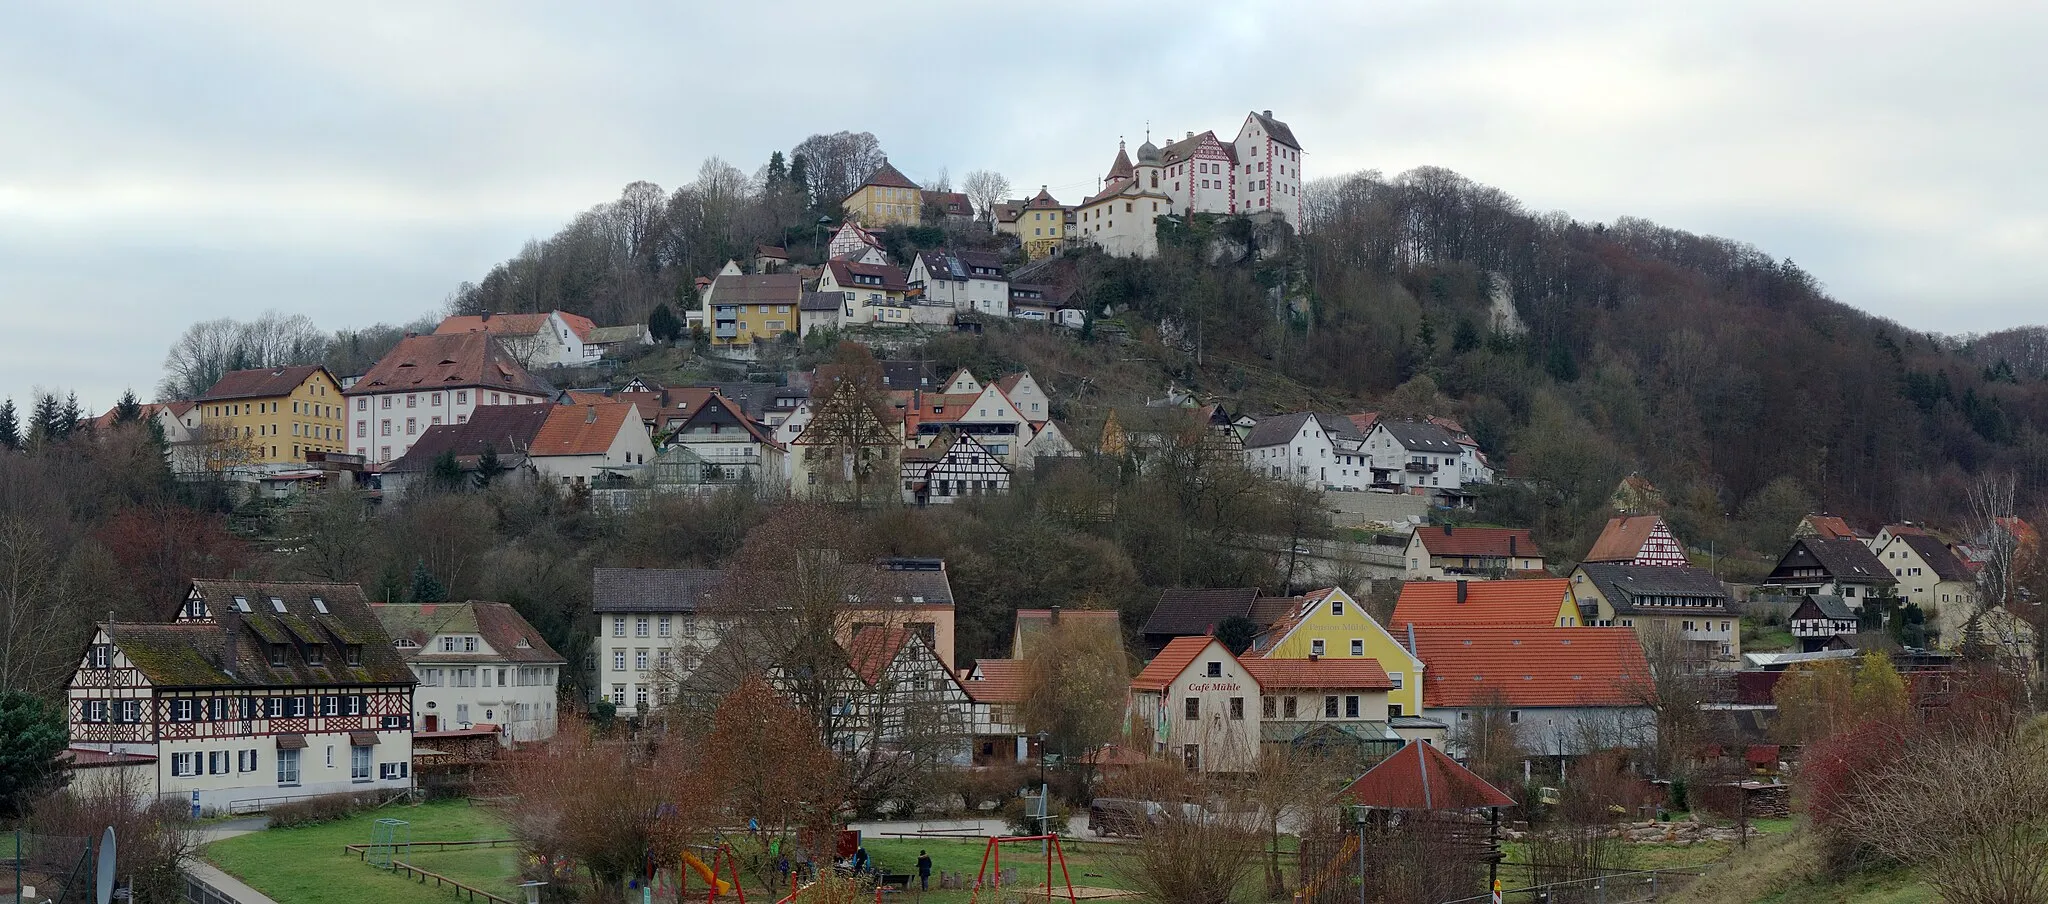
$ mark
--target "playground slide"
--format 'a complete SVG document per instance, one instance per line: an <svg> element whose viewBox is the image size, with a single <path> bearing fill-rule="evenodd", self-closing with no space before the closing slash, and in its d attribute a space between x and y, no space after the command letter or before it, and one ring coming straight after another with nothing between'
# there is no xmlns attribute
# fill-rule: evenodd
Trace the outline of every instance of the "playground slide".
<svg viewBox="0 0 2048 904"><path fill-rule="evenodd" d="M732 889L729 882L719 879L707 865L693 854L684 851L681 856L683 865L693 870L707 883L716 889L716 896L724 896L730 893Z"/></svg>

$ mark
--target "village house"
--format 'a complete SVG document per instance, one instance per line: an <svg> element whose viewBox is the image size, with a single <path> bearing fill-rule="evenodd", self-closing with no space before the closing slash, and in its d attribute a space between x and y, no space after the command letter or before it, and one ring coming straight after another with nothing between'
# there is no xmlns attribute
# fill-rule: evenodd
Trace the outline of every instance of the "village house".
<svg viewBox="0 0 2048 904"><path fill-rule="evenodd" d="M604 350L591 336L597 327L588 317L557 310L544 313L459 315L446 318L435 328L435 336L472 332L484 332L496 338L501 346L524 366L530 369L559 366L578 366L601 358Z"/></svg>
<svg viewBox="0 0 2048 904"><path fill-rule="evenodd" d="M1026 689L1026 664L1018 658L980 660L960 678L960 685L972 702L971 723L972 765L978 767L1023 762L1031 757L1032 739L1019 714L1019 706L1024 700Z"/></svg>
<svg viewBox="0 0 2048 904"><path fill-rule="evenodd" d="M339 382L321 365L307 365L230 371L192 402L200 426L187 429L202 445L213 467L281 466L306 463L309 453L345 453L345 401Z"/></svg>
<svg viewBox="0 0 2048 904"><path fill-rule="evenodd" d="M74 761L126 761L150 797L187 801L206 813L257 812L282 802L326 794L408 790L411 786L413 677L356 584L340 584L193 580L172 623L100 623L69 685L69 730Z"/></svg>
<svg viewBox="0 0 2048 904"><path fill-rule="evenodd" d="M838 295L840 299L839 328L867 325L906 326L915 322L913 306L907 298L908 289L905 274L900 268L884 264L871 264L839 259L829 260L816 289L821 294Z"/></svg>
<svg viewBox="0 0 2048 904"><path fill-rule="evenodd" d="M1811 653L1830 648L1835 638L1854 635L1859 631L1859 617L1840 596L1829 594L1802 595L1788 620L1790 633L1800 643L1802 652Z"/></svg>
<svg viewBox="0 0 2048 904"><path fill-rule="evenodd" d="M938 656L921 633L894 626L859 627L844 645L850 673L858 681L848 685L840 735L826 742L841 753L870 747L883 750L915 747L918 755L932 756L948 766L965 767L973 760L972 732L975 727L975 704L950 666ZM942 740L946 746L940 749L924 749L929 740Z"/></svg>
<svg viewBox="0 0 2048 904"><path fill-rule="evenodd" d="M907 284L911 290L922 290L925 298L935 303L950 305L956 313L971 313L999 317L1008 317L1009 281L1005 271L1003 256L992 252L930 250L919 253L912 263Z"/></svg>
<svg viewBox="0 0 2048 904"><path fill-rule="evenodd" d="M667 434L669 444L683 446L721 472L720 476L750 481L761 488L783 487L787 472L784 447L775 442L768 428L751 418L732 401L714 392Z"/></svg>
<svg viewBox="0 0 2048 904"><path fill-rule="evenodd" d="M488 727L503 745L544 740L554 735L557 727L556 699L560 669L567 663L510 604L470 601L457 603L371 604L375 614L417 680L413 703L421 733Z"/></svg>
<svg viewBox="0 0 2048 904"><path fill-rule="evenodd" d="M702 293L702 317L714 349L731 352L746 352L758 341L776 339L786 332L796 332L799 327L797 308L804 294L803 279L796 273L745 274L729 263Z"/></svg>
<svg viewBox="0 0 2048 904"><path fill-rule="evenodd" d="M1122 145L1101 190L1078 205L1074 210L1075 237L1099 247L1106 253L1117 256L1148 258L1156 256L1158 248L1157 217L1173 213L1174 201L1160 186L1161 158L1159 149L1148 140L1139 147L1137 163L1133 166Z"/></svg>
<svg viewBox="0 0 2048 904"><path fill-rule="evenodd" d="M1582 562L1682 567L1690 564L1684 548L1662 517L1654 515L1622 515L1610 519Z"/></svg>
<svg viewBox="0 0 2048 904"><path fill-rule="evenodd" d="M859 257L871 249L876 252L881 252L881 240L872 232L853 220L845 220L834 233L827 244L827 253L829 258L839 258L851 255Z"/></svg>
<svg viewBox="0 0 2048 904"><path fill-rule="evenodd" d="M998 385L981 386L976 382L972 391L932 393L914 391L900 394L906 403L904 414L906 444L924 445L943 432L973 436L981 446L1008 464L1017 465L1027 462L1025 447L1034 437L1031 420ZM947 389L968 388L956 380Z"/></svg>
<svg viewBox="0 0 2048 904"><path fill-rule="evenodd" d="M600 482L632 479L655 457L655 448L636 405L630 402L595 401L572 405L510 405L481 409L464 423L434 426L402 457L379 471L384 490L399 494L420 480L432 476L438 461L452 456L459 471L470 474L484 468L486 459L494 456L501 472L526 475L567 486L591 486Z"/></svg>
<svg viewBox="0 0 2048 904"><path fill-rule="evenodd" d="M1545 567L1544 557L1525 529L1460 527L1446 526L1418 526L1412 534L1405 553L1407 564L1404 579L1409 581L1458 579L1471 580L1501 579L1515 573L1541 573Z"/></svg>
<svg viewBox="0 0 2048 904"><path fill-rule="evenodd" d="M1261 418L1242 439L1245 466L1265 477L1320 489L1365 490L1374 482L1370 460L1359 448L1360 436L1350 421L1342 417L1305 412Z"/></svg>
<svg viewBox="0 0 2048 904"><path fill-rule="evenodd" d="M1029 260L1037 260L1055 254L1063 244L1073 212L1061 204L1043 186L1038 194L1027 200L1009 201L997 206L994 231L1017 236Z"/></svg>
<svg viewBox="0 0 2048 904"><path fill-rule="evenodd" d="M840 204L846 217L869 229L876 229L892 225L918 226L922 217L922 192L919 186L885 160Z"/></svg>
<svg viewBox="0 0 2048 904"><path fill-rule="evenodd" d="M923 190L921 196L923 218L928 225L950 224L961 225L971 223L974 219L973 203L965 193Z"/></svg>
<svg viewBox="0 0 2048 904"><path fill-rule="evenodd" d="M943 432L924 447L907 449L900 454L900 472L903 485L903 502L915 505L948 504L965 497L1007 493L1011 482L1011 469L1002 460L976 440L972 434L949 431Z"/></svg>
<svg viewBox="0 0 2048 904"><path fill-rule="evenodd" d="M1525 749L1536 756L1572 756L1612 749L1655 746L1655 727L1649 666L1639 641L1631 629L1616 627L1491 627L1447 626L1415 628L1416 652L1428 669L1423 701L1431 715L1451 725L1445 746L1454 757L1467 754L1463 740L1479 720L1499 718L1516 727Z"/></svg>
<svg viewBox="0 0 2048 904"><path fill-rule="evenodd" d="M1076 328L1082 325L1084 318L1083 312L1069 305L1070 291L1059 285L1012 281L1009 287L1009 314L1012 319L1048 323Z"/></svg>
<svg viewBox="0 0 2048 904"><path fill-rule="evenodd" d="M1644 565L1622 562L1586 562L1574 570L1570 582L1591 625L1632 627L1644 640L1659 634L1670 634L1683 641L1689 660L1733 669L1739 663L1741 634L1739 617L1732 611L1730 594L1713 572L1690 566Z"/></svg>
<svg viewBox="0 0 2048 904"><path fill-rule="evenodd" d="M165 461L173 472L183 474L196 473L208 468L208 457L202 437L201 411L196 401L172 401L161 403L141 403L137 410L138 422L155 424L163 437ZM117 424L120 412L118 406L109 409L91 422L96 430L111 430Z"/></svg>
<svg viewBox="0 0 2048 904"><path fill-rule="evenodd" d="M1853 536L1799 536L1763 582L1763 586L1794 594L1829 594L1841 596L1852 609L1860 610L1867 599L1893 595L1898 583L1897 578L1860 538Z"/></svg>
<svg viewBox="0 0 2048 904"><path fill-rule="evenodd" d="M1311 592L1299 597L1272 600L1279 613L1261 628L1245 655L1266 660L1373 661L1387 680L1386 719L1392 729L1405 740L1438 740L1444 725L1424 716L1421 696L1423 663L1341 588L1331 587Z"/></svg>
<svg viewBox="0 0 2048 904"><path fill-rule="evenodd" d="M464 423L481 407L546 403L556 390L532 375L487 332L464 332L451 334L407 337L343 393L348 410L348 440L355 454L374 464L390 463L404 456L425 431L436 425Z"/></svg>
<svg viewBox="0 0 2048 904"><path fill-rule="evenodd" d="M1898 583L1897 594L1902 602L1918 605L1928 616L1928 621L1937 626L1945 643L1953 640L1964 622L1977 611L1979 594L1975 576L1941 539L1911 526L1897 525L1884 528L1874 549L1882 565L1890 569Z"/></svg>
<svg viewBox="0 0 2048 904"><path fill-rule="evenodd" d="M1468 507L1473 499L1464 486L1491 482L1492 474L1475 446L1462 443L1457 435L1439 423L1379 418L1359 447L1374 472L1372 484L1401 493L1429 496L1442 505Z"/></svg>
<svg viewBox="0 0 2048 904"><path fill-rule="evenodd" d="M1591 623L1574 591L1572 581L1559 578L1488 581L1413 581L1404 583L1389 621L1398 631L1410 627L1481 626L1580 627Z"/></svg>
<svg viewBox="0 0 2048 904"><path fill-rule="evenodd" d="M1155 656L1171 641L1180 637L1213 635L1226 620L1241 619L1249 621L1255 630L1272 624L1299 604L1293 597L1263 597L1257 588L1202 589L1174 588L1162 591L1159 601L1139 630L1142 647L1141 654L1147 657Z"/></svg>

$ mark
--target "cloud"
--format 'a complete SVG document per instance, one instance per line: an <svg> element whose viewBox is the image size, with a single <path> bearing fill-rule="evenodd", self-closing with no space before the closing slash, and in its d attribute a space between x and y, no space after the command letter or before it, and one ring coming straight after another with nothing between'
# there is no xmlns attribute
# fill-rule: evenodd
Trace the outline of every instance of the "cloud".
<svg viewBox="0 0 2048 904"><path fill-rule="evenodd" d="M16 326L0 340L0 394L72 385L94 406L156 382L162 353L191 321L286 309L331 328L410 320L439 305L448 292L637 178L675 188L715 154L747 171L814 131L872 130L912 177L998 168L1023 192L1043 184L1068 201L1093 191L1118 142L1236 129L1248 109L1274 109L1306 144L1308 176L1441 165L1519 196L1530 207L1604 220L1627 214L1750 242L1809 270L1843 300L1924 330L1985 330L2037 320L2048 269L2048 184L2034 176L2048 86L2036 50L2048 36L2048 8L2023 3L1903 4L1377 3L1149 4L1055 0L1028 9L926 1L855 5L805 1L779 4L195 4L117 7L51 2L16 4L0 39L0 295Z"/></svg>

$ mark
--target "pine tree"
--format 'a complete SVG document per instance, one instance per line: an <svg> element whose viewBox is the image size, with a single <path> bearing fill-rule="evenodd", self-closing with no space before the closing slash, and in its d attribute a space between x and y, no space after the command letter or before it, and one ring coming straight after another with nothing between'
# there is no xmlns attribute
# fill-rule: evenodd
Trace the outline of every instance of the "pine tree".
<svg viewBox="0 0 2048 904"><path fill-rule="evenodd" d="M114 422L118 424L131 423L140 420L142 411L140 402L131 388L121 396L115 408Z"/></svg>
<svg viewBox="0 0 2048 904"><path fill-rule="evenodd" d="M83 420L82 413L75 391L69 393L60 411L58 424L60 437L68 437L77 432Z"/></svg>
<svg viewBox="0 0 2048 904"><path fill-rule="evenodd" d="M802 154L793 155L788 175L791 190L796 196L800 208L808 209L811 202L811 191L807 160Z"/></svg>
<svg viewBox="0 0 2048 904"><path fill-rule="evenodd" d="M62 434L58 432L62 414L61 405L54 394L45 392L37 395L29 420L28 441L38 443L46 443L61 438Z"/></svg>
<svg viewBox="0 0 2048 904"><path fill-rule="evenodd" d="M0 403L0 449L11 451L19 450L22 446L22 438L16 408L13 399L9 398Z"/></svg>
<svg viewBox="0 0 2048 904"><path fill-rule="evenodd" d="M767 167L765 179L765 187L768 192L772 193L781 188L784 182L790 177L783 153L775 150L771 155Z"/></svg>
<svg viewBox="0 0 2048 904"><path fill-rule="evenodd" d="M683 325L666 302L657 304L649 316L648 329L655 340L662 342L673 342L683 334Z"/></svg>
<svg viewBox="0 0 2048 904"><path fill-rule="evenodd" d="M411 586L412 601L416 603L431 603L444 601L447 594L446 588L429 572L422 560L417 563L412 579Z"/></svg>
<svg viewBox="0 0 2048 904"><path fill-rule="evenodd" d="M483 487L488 487L492 480L506 470L503 465L494 445L487 444L478 458L477 479L478 484Z"/></svg>

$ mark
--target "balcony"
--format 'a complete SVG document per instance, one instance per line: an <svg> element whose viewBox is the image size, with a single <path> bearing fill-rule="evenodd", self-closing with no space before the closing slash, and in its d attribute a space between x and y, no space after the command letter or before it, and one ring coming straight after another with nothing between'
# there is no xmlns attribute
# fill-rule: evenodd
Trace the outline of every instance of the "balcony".
<svg viewBox="0 0 2048 904"><path fill-rule="evenodd" d="M739 333L735 324L723 323L715 325L713 333L714 338L721 339L735 339Z"/></svg>
<svg viewBox="0 0 2048 904"><path fill-rule="evenodd" d="M1439 470L1439 466L1423 462L1410 462L1405 464L1404 469L1407 473L1416 474L1434 474Z"/></svg>

